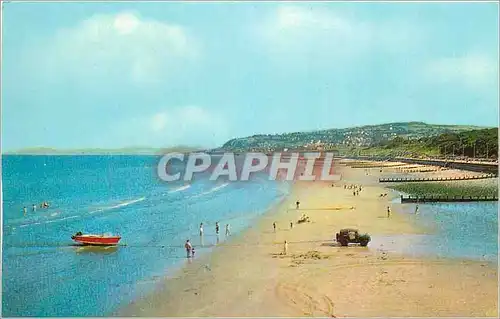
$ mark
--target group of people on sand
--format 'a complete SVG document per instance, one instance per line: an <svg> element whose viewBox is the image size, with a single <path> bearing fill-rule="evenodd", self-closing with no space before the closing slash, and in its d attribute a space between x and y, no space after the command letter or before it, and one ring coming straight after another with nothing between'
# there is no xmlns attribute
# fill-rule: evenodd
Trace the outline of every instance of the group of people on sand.
<svg viewBox="0 0 500 319"><path fill-rule="evenodd" d="M40 209L41 208L44 209L49 208L50 205L49 204L47 201L45 201L39 204ZM34 204L32 206L32 212L36 212L37 206L38 205ZM27 212L27 208L25 205L23 208L23 213L26 214Z"/></svg>
<svg viewBox="0 0 500 319"><path fill-rule="evenodd" d="M306 222L310 222L310 218L309 217L306 213L302 213L301 217L299 218L297 222L298 224ZM286 239L283 244L283 252L280 254L284 255L287 255L288 251L288 242ZM276 232L277 230L277 223L275 222L273 222L273 231ZM300 208L300 202L298 199L295 204L296 204L296 209L299 210ZM290 221L290 229L293 229L294 225L293 221Z"/></svg>
<svg viewBox="0 0 500 319"><path fill-rule="evenodd" d="M297 222L298 224L306 222L310 222L310 218L304 213L303 213L300 218ZM277 230L277 223L275 222L274 221L272 225L273 227L273 231L276 232ZM293 229L294 225L293 221L290 221L290 229Z"/></svg>
<svg viewBox="0 0 500 319"><path fill-rule="evenodd" d="M352 189L353 191L353 196L359 196L359 194L362 190L362 187L357 185L356 185L352 184L354 185L344 185L344 189Z"/></svg>
<svg viewBox="0 0 500 319"><path fill-rule="evenodd" d="M310 220L309 216L307 216L304 212L301 216L301 218L296 222L299 223L310 222Z"/></svg>

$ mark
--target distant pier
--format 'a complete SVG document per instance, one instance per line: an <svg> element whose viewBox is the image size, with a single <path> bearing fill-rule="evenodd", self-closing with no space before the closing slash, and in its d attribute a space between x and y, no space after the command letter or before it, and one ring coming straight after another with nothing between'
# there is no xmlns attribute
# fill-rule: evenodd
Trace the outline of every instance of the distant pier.
<svg viewBox="0 0 500 319"><path fill-rule="evenodd" d="M437 202L467 202L490 201L498 201L498 196L436 196L432 195L428 196L411 196L405 197L401 194L401 203L414 203Z"/></svg>
<svg viewBox="0 0 500 319"><path fill-rule="evenodd" d="M390 183L394 182L398 183L405 182L403 183L412 182L422 182L445 181L450 181L471 180L486 179L490 178L494 178L497 176L493 174L489 174L487 175L483 175L467 177L440 177L418 178L380 178L379 181L381 183Z"/></svg>

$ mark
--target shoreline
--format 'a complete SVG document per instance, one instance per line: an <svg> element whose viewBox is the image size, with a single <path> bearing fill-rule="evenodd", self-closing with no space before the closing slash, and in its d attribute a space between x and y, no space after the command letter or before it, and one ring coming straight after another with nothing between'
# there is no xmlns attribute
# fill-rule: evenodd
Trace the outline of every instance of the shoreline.
<svg viewBox="0 0 500 319"><path fill-rule="evenodd" d="M202 268L206 269L214 255L223 254L221 250L231 247L243 247L251 245L256 245L256 243L249 243L247 240L248 233L255 231L266 217L271 217L276 211L285 207L288 203L294 190L294 186L291 186L288 193L271 205L261 214L254 217L255 223L250 223L246 229L240 232L230 235L230 238L225 240L218 244L208 244L207 247L211 251L198 252L204 250L200 245L195 245L197 253L197 257L185 261L183 265L177 265L173 271L167 270L165 275L156 286L156 289L144 297L135 300L125 306L120 307L115 311L107 315L110 316L135 316L128 312L134 304L143 302L162 291L163 286L167 285L173 281L179 280L196 268ZM196 238L196 242L199 243L200 239L197 235L191 238ZM210 235L205 235L205 237L215 237L216 235L212 234Z"/></svg>
<svg viewBox="0 0 500 319"><path fill-rule="evenodd" d="M297 182L283 200L258 217L256 223L185 266L174 276L163 279L156 291L118 310L117 314L123 316L321 316L494 316L498 313L497 293L497 265L491 262L453 258L413 257L389 251L383 247L332 247L333 233L344 227L355 227L375 237L379 236L428 234L428 230L418 229L407 214L398 213L400 204L392 203L395 191L369 182L370 175L359 197L353 196L350 191L343 188L344 181L332 183L322 182ZM394 295L394 289L420 304L419 308L401 304ZM313 222L289 227L289 220L298 218L305 211ZM345 180L358 180L360 171L347 168ZM472 306L461 299L471 294L482 299L475 298ZM391 206L395 211L389 220L385 216L385 206ZM281 255L284 239L289 241L289 254ZM375 195L382 191L392 195L379 200ZM293 204L299 198L302 208L297 212ZM273 220L278 222L278 231L273 234L272 227ZM372 290L371 294L362 298L361 290ZM339 210L316 210L334 205ZM354 209L341 209L351 205ZM348 295L358 303L348 300ZM445 300L448 306L442 307Z"/></svg>

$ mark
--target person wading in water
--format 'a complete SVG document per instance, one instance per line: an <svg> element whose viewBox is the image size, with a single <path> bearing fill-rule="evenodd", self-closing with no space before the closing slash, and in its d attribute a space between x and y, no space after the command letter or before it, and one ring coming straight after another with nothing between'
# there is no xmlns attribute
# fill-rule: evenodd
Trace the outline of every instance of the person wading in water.
<svg viewBox="0 0 500 319"><path fill-rule="evenodd" d="M187 252L187 258L190 258L191 256L192 246L189 239L188 239L185 244L186 254Z"/></svg>

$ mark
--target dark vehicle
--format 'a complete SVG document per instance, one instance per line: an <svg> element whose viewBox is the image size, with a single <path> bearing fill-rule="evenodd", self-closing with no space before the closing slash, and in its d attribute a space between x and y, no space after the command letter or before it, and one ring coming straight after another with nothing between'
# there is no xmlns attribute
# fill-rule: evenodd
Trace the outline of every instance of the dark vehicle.
<svg viewBox="0 0 500 319"><path fill-rule="evenodd" d="M348 246L349 243L357 243L364 247L367 246L371 239L371 237L367 234L359 234L359 231L356 229L341 229L339 233L336 234L336 241L342 246Z"/></svg>

